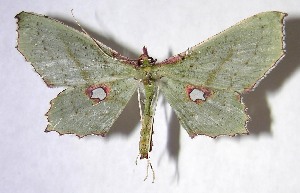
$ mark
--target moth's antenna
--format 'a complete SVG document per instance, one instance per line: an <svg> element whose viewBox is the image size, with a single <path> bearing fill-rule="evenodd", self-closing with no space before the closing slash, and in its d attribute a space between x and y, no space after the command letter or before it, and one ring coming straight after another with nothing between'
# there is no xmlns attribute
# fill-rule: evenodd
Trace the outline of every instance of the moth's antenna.
<svg viewBox="0 0 300 193"><path fill-rule="evenodd" d="M99 44L93 37L88 34L86 30L83 29L85 28L82 28L78 21L76 19L73 13L73 9L71 9L71 12L72 16L74 19L76 23L86 35L90 37L95 43L98 47L104 54L105 55L109 57L112 57L109 55L104 51L103 50Z"/></svg>

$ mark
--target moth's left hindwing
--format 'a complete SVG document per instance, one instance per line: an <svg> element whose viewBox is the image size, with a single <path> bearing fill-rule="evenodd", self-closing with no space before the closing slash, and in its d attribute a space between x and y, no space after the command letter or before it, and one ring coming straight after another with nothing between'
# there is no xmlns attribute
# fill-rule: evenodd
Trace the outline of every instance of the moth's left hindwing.
<svg viewBox="0 0 300 193"><path fill-rule="evenodd" d="M190 96L190 93L195 89L201 89L201 87L195 87L188 83L166 78L161 78L161 89L163 94L177 115L180 123L186 130L191 137L198 135L206 135L212 137L216 137L220 135L228 135L232 136L238 134L244 134L249 133L245 127L245 123L248 119L248 116L244 113L245 107L241 102L240 96L238 93L226 90L209 89L203 86L204 96L205 100L198 99L198 101L193 101Z"/></svg>

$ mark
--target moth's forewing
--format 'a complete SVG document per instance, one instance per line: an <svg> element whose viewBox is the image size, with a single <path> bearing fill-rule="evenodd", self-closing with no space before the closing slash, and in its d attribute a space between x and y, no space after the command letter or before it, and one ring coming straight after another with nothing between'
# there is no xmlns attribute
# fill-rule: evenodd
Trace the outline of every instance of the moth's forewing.
<svg viewBox="0 0 300 193"><path fill-rule="evenodd" d="M91 37L72 28L67 26L60 22L45 16L32 13L22 12L15 17L18 19L18 42L17 49L23 54L27 61L31 62L34 68L44 80L48 86L77 86L87 84L106 82L113 81L119 79L129 78L135 76L135 70L133 66L125 62L121 62L115 58L112 57L118 53L99 43L97 45Z"/></svg>
<svg viewBox="0 0 300 193"><path fill-rule="evenodd" d="M159 64L158 73L166 77L192 84L205 86L217 89L225 89L235 91L242 93L252 88L257 82L261 78L270 70L285 53L283 41L284 37L283 31L284 29L283 20L286 14L279 12L264 12L256 15L244 20L228 29L193 47L180 55L173 57ZM175 62L169 62L170 60Z"/></svg>

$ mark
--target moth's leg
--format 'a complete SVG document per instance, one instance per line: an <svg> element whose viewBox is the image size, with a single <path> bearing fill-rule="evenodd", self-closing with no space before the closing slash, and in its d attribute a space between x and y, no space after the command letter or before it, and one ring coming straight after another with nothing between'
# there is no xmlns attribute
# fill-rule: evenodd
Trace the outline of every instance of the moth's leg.
<svg viewBox="0 0 300 193"><path fill-rule="evenodd" d="M152 183L154 183L155 179L155 173L152 165L149 159L146 161L148 162L147 165L147 169L146 178L145 176L144 181L146 181L148 177L149 171L149 166L151 168L152 174Z"/></svg>
<svg viewBox="0 0 300 193"><path fill-rule="evenodd" d="M142 118L143 116L142 111L141 100L140 89L139 87L137 91L138 97L139 110L140 114L140 120L142 123Z"/></svg>
<svg viewBox="0 0 300 193"><path fill-rule="evenodd" d="M137 165L139 157L140 157L140 154L138 154L137 158L136 156L135 164Z"/></svg>

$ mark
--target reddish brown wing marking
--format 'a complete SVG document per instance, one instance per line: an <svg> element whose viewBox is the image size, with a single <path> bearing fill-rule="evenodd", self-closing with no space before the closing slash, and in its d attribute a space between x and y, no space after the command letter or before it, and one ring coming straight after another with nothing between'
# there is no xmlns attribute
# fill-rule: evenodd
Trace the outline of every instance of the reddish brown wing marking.
<svg viewBox="0 0 300 193"><path fill-rule="evenodd" d="M181 61L185 59L186 53L187 52L183 52L174 56L172 56L169 58L159 63L156 64L158 65L162 65L173 64Z"/></svg>
<svg viewBox="0 0 300 193"><path fill-rule="evenodd" d="M186 92L189 99L194 102L198 104L200 104L204 102L208 97L212 96L213 92L212 90L207 87L201 86L187 85L186 88ZM191 94L194 90L198 90L202 92L203 94L204 100L200 99L201 98L193 99L191 98Z"/></svg>
<svg viewBox="0 0 300 193"><path fill-rule="evenodd" d="M85 91L85 94L92 100L94 104L96 104L106 99L108 96L111 89L107 85L101 84L97 84L99 85L92 85L88 87ZM103 89L104 93L105 91L105 96L104 96L100 99L101 98L95 97L93 96L93 92L97 90L98 89Z"/></svg>

